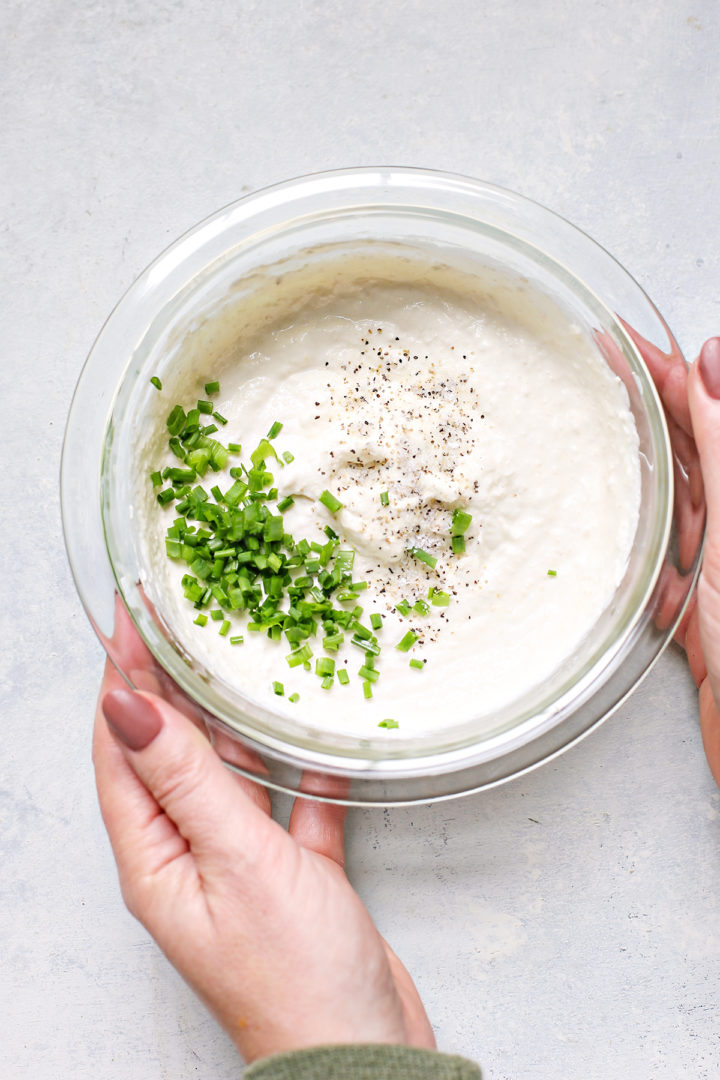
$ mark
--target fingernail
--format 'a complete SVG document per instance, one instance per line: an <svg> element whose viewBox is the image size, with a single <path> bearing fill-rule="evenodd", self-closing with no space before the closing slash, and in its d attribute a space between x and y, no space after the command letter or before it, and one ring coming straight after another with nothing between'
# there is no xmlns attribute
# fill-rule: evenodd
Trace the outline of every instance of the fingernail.
<svg viewBox="0 0 720 1080"><path fill-rule="evenodd" d="M144 749L158 734L162 726L162 717L153 704L141 695L131 690L120 689L108 692L102 700L102 710L108 726L118 739L131 749L136 751Z"/></svg>
<svg viewBox="0 0 720 1080"><path fill-rule="evenodd" d="M714 337L705 342L701 350L698 362L698 368L702 381L709 396L715 399L720 399L720 337Z"/></svg>

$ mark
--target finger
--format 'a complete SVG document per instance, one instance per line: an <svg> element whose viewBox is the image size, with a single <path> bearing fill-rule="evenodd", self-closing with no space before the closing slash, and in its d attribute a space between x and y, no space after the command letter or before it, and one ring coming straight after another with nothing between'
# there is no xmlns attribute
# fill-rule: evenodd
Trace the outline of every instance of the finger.
<svg viewBox="0 0 720 1080"><path fill-rule="evenodd" d="M139 876L153 875L170 861L189 850L187 843L164 813L129 764L117 740L109 731L100 704L106 694L115 690L125 689L126 683L108 659L98 700L93 737L93 759L100 809L117 863L124 895L129 881Z"/></svg>
<svg viewBox="0 0 720 1080"><path fill-rule="evenodd" d="M298 845L327 857L344 869L345 863L345 842L344 829L347 812L347 806L319 802L298 796L295 801L292 809L288 827L288 831Z"/></svg>
<svg viewBox="0 0 720 1080"><path fill-rule="evenodd" d="M216 752L225 763L247 772L262 776L268 774L267 768L257 754L234 739L214 725L208 725L210 740ZM255 783L240 773L232 772L235 781L244 792L265 814L270 815L272 810L270 794L268 789L260 783Z"/></svg>
<svg viewBox="0 0 720 1080"><path fill-rule="evenodd" d="M703 744L707 760L716 783L720 786L720 717L717 704L710 685L710 681L706 678L701 685L699 694L700 712L700 721Z"/></svg>
<svg viewBox="0 0 720 1080"><path fill-rule="evenodd" d="M693 423L704 479L707 506L706 544L698 589L699 621L700 637L712 688L716 696L720 696L720 338L715 337L706 342L691 373L689 388L689 397Z"/></svg>
<svg viewBox="0 0 720 1080"><path fill-rule="evenodd" d="M217 870L221 875L227 867L254 861L275 825L237 785L204 736L189 720L169 704L154 695L126 690L112 690L102 698L102 711L132 771L187 842L195 859L205 867L205 872Z"/></svg>
<svg viewBox="0 0 720 1080"><path fill-rule="evenodd" d="M688 375L685 363L674 341L671 354L663 353L660 349L623 321L625 328L637 347L647 366L665 407L674 420L688 435L692 435L692 425L688 405L687 379Z"/></svg>

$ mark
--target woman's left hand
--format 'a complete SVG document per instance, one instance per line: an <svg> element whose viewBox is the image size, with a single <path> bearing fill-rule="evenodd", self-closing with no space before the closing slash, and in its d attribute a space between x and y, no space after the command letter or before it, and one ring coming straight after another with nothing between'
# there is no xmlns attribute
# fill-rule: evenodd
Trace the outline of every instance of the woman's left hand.
<svg viewBox="0 0 720 1080"><path fill-rule="evenodd" d="M328 1043L398 1043L427 1048L435 1047L431 1026L409 974L380 935L344 873L344 808L298 798L287 831L271 819L268 791L229 772L199 728L158 693L131 691L108 661L97 707L93 754L101 809L117 863L124 900L182 975L215 1014L248 1061L279 1052ZM141 654L144 647L120 613L126 648Z"/></svg>

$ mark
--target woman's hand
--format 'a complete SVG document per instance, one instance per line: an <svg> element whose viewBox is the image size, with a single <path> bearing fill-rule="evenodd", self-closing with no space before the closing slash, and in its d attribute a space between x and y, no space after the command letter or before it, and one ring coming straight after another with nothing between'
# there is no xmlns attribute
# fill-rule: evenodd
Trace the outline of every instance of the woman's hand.
<svg viewBox="0 0 720 1080"><path fill-rule="evenodd" d="M700 456L707 508L707 524L704 557L697 592L697 602L689 618L685 635L685 645L699 690L701 731L707 759L716 782L720 785L720 338L709 339L703 346L699 358L690 373L688 384L689 402L694 434Z"/></svg>
<svg viewBox="0 0 720 1080"><path fill-rule="evenodd" d="M247 1061L284 1051L328 1043L400 1043L432 1049L435 1041L427 1017L409 974L380 935L344 872L344 808L298 798L287 832L271 819L267 791L230 773L197 726L157 693L131 691L108 661L99 697L94 736L94 761L101 810L117 862L123 895L129 910L143 923L173 964L226 1028ZM143 648L122 611L126 623L119 630L127 650L142 656Z"/></svg>

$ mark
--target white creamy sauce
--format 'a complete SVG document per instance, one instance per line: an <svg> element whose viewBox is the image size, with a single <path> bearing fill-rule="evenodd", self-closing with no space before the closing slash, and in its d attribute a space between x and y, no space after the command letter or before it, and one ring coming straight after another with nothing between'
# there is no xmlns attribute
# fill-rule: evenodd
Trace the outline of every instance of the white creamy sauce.
<svg viewBox="0 0 720 1080"><path fill-rule="evenodd" d="M378 734L377 723L392 717L403 735L425 732L494 712L550 676L581 643L611 601L625 570L637 523L640 495L638 441L624 386L608 368L596 346L555 309L520 286L470 289L467 277L436 268L405 282L397 269L370 279L339 273L291 304L279 288L276 301L259 304L257 326L250 319L234 350L207 367L193 366L157 404L159 423L139 462L137 503L146 590L184 651L216 677L301 723L359 735ZM277 420L284 425L274 445L295 455L292 464L273 470L280 497L294 495L295 505L285 513L285 527L296 538L324 541L327 523L356 551L353 578L369 582L359 599L366 626L373 611L384 617L372 700L365 700L358 671L364 655L348 643L334 658L350 673L350 685L323 690L314 670L322 635L312 640L313 671L287 667L288 644L245 630L246 616L231 614L232 634L243 633L245 644L232 647L212 620L201 629L179 583L187 568L166 558L164 536L176 513L158 506L147 476L150 469L177 463L168 450L164 417L177 400L189 409L212 377L222 384L214 404L229 421L216 437L241 444L246 458ZM426 598L431 585L451 593L450 606L401 617L395 605ZM464 556L453 555L450 545L451 511L459 506L472 513ZM333 517L317 499L326 488L339 498L344 507ZM433 570L407 553L417 546L438 559ZM419 637L409 654L394 647L409 629ZM284 683L285 698L273 694L273 680ZM425 661L423 671L409 667L410 658ZM202 482L207 489L219 478L209 473Z"/></svg>

